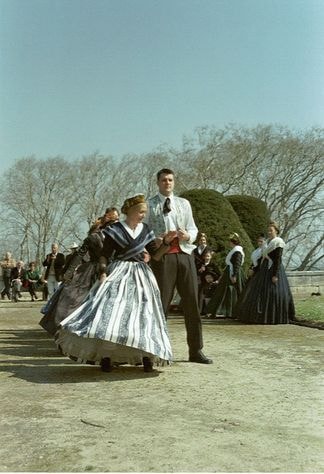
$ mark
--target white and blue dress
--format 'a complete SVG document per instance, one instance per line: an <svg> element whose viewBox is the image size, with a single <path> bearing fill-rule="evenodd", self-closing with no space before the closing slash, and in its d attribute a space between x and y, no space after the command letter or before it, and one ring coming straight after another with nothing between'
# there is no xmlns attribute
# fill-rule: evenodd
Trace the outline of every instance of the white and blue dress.
<svg viewBox="0 0 324 474"><path fill-rule="evenodd" d="M91 289L89 295L82 305L62 321L56 337L56 341L63 353L80 362L100 363L101 359L109 357L113 363L141 364L143 357L149 357L155 365L164 365L172 360L172 352L158 286L150 266L144 262L144 248L152 255L156 254L155 236L145 223L140 223L136 228L135 232L130 229L125 222L118 222L104 230L105 237L102 255L109 260L113 255L113 260L108 267L108 276L103 283L96 282Z"/></svg>

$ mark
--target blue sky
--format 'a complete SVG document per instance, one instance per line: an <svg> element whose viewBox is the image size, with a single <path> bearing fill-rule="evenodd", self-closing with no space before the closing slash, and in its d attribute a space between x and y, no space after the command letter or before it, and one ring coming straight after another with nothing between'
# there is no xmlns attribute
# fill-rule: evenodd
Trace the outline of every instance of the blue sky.
<svg viewBox="0 0 324 474"><path fill-rule="evenodd" d="M305 128L324 125L324 0L0 0L0 134L1 172L11 166L17 158L34 155L38 158L61 155L70 160L97 151L118 157L124 154L149 152L163 143L181 148L183 135L191 135L196 127L206 125L222 127L231 122L251 126L261 123L279 123L294 128Z"/></svg>

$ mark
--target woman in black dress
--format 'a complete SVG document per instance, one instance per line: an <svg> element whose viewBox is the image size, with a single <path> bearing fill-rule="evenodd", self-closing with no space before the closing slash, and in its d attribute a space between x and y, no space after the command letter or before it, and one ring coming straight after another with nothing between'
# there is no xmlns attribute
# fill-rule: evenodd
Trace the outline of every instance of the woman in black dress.
<svg viewBox="0 0 324 474"><path fill-rule="evenodd" d="M245 276L242 267L244 260L244 252L242 247L240 244L240 236L236 233L232 233L229 238L229 242L231 249L227 255L225 260L226 266L224 271L218 281L218 285L214 294L207 305L207 317L211 318L215 318L217 313L232 319L233 315L233 309L242 290L245 283Z"/></svg>
<svg viewBox="0 0 324 474"><path fill-rule="evenodd" d="M286 324L295 319L295 314L294 303L287 278L282 261L282 255L285 243L279 235L279 229L277 223L271 222L268 228L268 237L267 246L263 248L262 261L260 269L254 276L246 287L235 309L235 314L237 318L246 323L263 324Z"/></svg>
<svg viewBox="0 0 324 474"><path fill-rule="evenodd" d="M39 323L48 333L54 336L61 321L74 311L83 301L97 278L99 257L103 246L104 236L103 229L119 219L119 215L116 208L109 208L103 216L97 219L90 229L88 235L83 242L80 248L76 251L65 272L63 278L63 282L53 296L41 311L44 315ZM110 209L114 209L108 213Z"/></svg>

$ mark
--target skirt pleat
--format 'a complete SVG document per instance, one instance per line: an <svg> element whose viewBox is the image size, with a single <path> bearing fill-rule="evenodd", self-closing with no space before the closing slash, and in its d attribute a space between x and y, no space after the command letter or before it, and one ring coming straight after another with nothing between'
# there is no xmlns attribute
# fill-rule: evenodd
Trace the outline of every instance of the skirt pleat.
<svg viewBox="0 0 324 474"><path fill-rule="evenodd" d="M141 362L144 356L150 357L157 364L170 361L172 357L172 352L158 287L154 276L150 268L147 264L139 262L127 262L115 261L109 268L109 275L103 283L96 282L91 289L86 299L81 306L61 322L61 326L56 337L56 342L64 353L80 360L99 362L103 357L110 357L114 362L135 364Z"/></svg>

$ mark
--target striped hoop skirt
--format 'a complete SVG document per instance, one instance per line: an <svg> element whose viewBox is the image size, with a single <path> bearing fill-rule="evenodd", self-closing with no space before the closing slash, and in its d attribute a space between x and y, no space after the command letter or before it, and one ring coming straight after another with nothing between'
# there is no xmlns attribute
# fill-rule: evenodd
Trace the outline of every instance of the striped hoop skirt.
<svg viewBox="0 0 324 474"><path fill-rule="evenodd" d="M56 342L64 354L79 362L85 362L100 363L102 358L109 357L113 363L141 364L143 356L150 357L153 363L157 365L163 365L172 360L172 352L159 291L155 278L151 269L146 263L141 262L115 261L109 266L109 275L103 283L96 282L91 289L89 295L82 305L61 322L60 328L56 336Z"/></svg>

